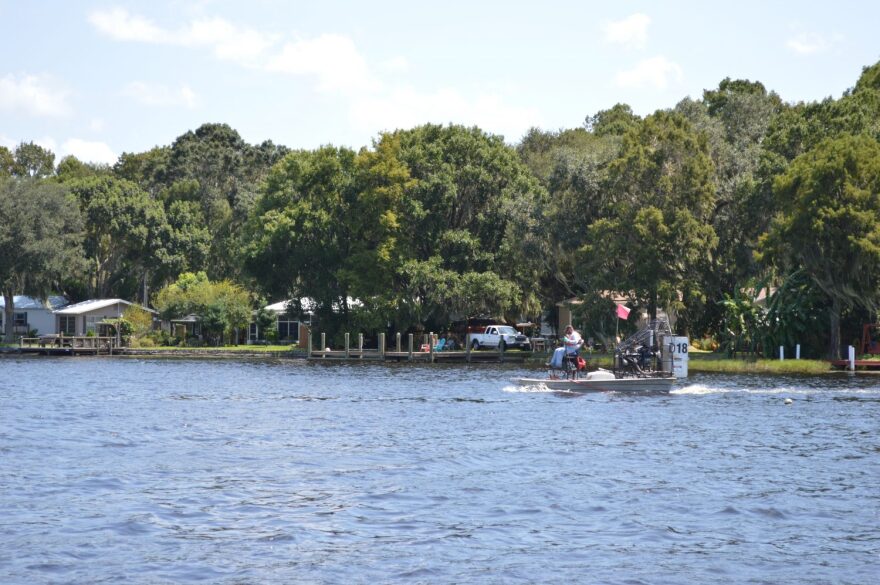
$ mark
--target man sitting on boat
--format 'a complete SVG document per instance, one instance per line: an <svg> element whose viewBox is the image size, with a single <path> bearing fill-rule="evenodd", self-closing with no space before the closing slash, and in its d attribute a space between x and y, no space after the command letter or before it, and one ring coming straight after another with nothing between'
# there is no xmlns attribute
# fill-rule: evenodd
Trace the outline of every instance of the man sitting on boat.
<svg viewBox="0 0 880 585"><path fill-rule="evenodd" d="M583 340L579 333L570 325L566 327L563 339L563 346L555 349L549 365L555 368L563 368L563 360L566 355L577 355L583 344Z"/></svg>

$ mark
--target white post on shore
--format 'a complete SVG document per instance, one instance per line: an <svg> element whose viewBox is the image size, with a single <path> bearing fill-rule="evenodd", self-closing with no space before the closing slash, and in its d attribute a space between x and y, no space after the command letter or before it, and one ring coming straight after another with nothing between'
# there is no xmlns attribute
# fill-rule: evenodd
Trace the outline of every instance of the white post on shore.
<svg viewBox="0 0 880 585"><path fill-rule="evenodd" d="M401 352L401 333L397 331L396 336L396 352L399 353Z"/></svg>
<svg viewBox="0 0 880 585"><path fill-rule="evenodd" d="M322 359L327 357L326 354L326 333L322 331L321 336L321 349Z"/></svg>
<svg viewBox="0 0 880 585"><path fill-rule="evenodd" d="M408 360L411 361L413 360L413 342L414 342L412 333L408 334Z"/></svg>
<svg viewBox="0 0 880 585"><path fill-rule="evenodd" d="M849 369L854 372L855 370L855 350L854 346L849 345L848 349Z"/></svg>
<svg viewBox="0 0 880 585"><path fill-rule="evenodd" d="M796 360L800 360L800 344L797 344L796 347Z"/></svg>
<svg viewBox="0 0 880 585"><path fill-rule="evenodd" d="M780 361L784 361L784 348L783 346L779 346L779 359Z"/></svg>
<svg viewBox="0 0 880 585"><path fill-rule="evenodd" d="M378 346L380 359L384 360L386 348L386 336L385 332L380 332L379 335Z"/></svg>
<svg viewBox="0 0 880 585"><path fill-rule="evenodd" d="M345 357L347 360L350 356L350 333L346 331L345 336Z"/></svg>
<svg viewBox="0 0 880 585"><path fill-rule="evenodd" d="M307 347L308 357L311 358L312 356L312 349L313 351L312 342L312 334L310 331L307 335Z"/></svg>
<svg viewBox="0 0 880 585"><path fill-rule="evenodd" d="M363 359L363 344L364 338L363 333L359 333L359 359Z"/></svg>

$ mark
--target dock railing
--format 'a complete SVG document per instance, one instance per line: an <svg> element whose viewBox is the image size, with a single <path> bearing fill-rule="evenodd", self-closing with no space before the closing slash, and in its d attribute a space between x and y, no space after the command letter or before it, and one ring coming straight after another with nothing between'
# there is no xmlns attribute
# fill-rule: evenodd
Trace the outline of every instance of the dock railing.
<svg viewBox="0 0 880 585"><path fill-rule="evenodd" d="M385 333L379 333L375 347L365 347L364 337L362 333L357 334L357 345L352 347L352 334L346 332L343 337L343 348L330 348L327 344L327 335L323 333L309 333L307 338L308 360L370 360L393 361L425 361L433 363L439 361L520 361L533 354L529 351L511 351L503 348L472 350L470 334L467 334L462 348L457 350L436 350L437 336L432 332L419 335L420 339L414 334L396 334L393 342L389 347ZM316 339L320 339L320 345L316 346Z"/></svg>
<svg viewBox="0 0 880 585"><path fill-rule="evenodd" d="M52 334L35 337L20 337L19 342L19 350L25 352L49 352L54 351L70 353L106 353L111 354L116 347L116 338L104 336L69 336Z"/></svg>

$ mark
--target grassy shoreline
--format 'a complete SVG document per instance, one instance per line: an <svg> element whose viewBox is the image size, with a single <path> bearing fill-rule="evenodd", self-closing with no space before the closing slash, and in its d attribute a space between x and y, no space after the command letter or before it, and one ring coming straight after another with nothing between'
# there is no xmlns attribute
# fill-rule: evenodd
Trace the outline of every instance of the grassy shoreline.
<svg viewBox="0 0 880 585"><path fill-rule="evenodd" d="M833 368L828 360L792 359L781 361L777 359L731 358L715 353L692 351L689 355L689 372L696 373L770 374L807 375L821 375L840 371ZM129 355L134 355L229 358L244 357L280 357L305 358L305 350L288 345L241 345L221 347L188 347L164 346L145 348L130 348ZM612 368L613 355L593 353L586 356L595 367ZM548 356L535 354L525 360L528 365L543 365ZM17 345L0 344L5 353L12 353Z"/></svg>
<svg viewBox="0 0 880 585"><path fill-rule="evenodd" d="M689 354L688 369L690 373L717 373L815 375L831 373L841 370L835 370L827 360L802 359L798 360L792 359L781 361L777 359L731 358L718 354L693 351ZM605 368L611 368L613 364L613 357L609 354L591 354L590 361L595 365Z"/></svg>

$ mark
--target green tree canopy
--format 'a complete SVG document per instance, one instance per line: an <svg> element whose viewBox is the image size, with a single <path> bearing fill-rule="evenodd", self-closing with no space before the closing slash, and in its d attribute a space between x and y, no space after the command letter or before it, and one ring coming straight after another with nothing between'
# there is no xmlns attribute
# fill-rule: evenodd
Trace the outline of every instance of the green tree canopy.
<svg viewBox="0 0 880 585"><path fill-rule="evenodd" d="M575 250L587 243L586 226L600 217L606 207L608 168L610 162L617 157L622 142L621 137L611 133L599 136L582 129L545 133L535 130L525 137L518 150L526 165L536 174L550 195L540 201L538 212L540 218L530 228L535 246L529 255L542 263L539 293L544 306L554 306L556 302L583 292L575 277Z"/></svg>
<svg viewBox="0 0 880 585"><path fill-rule="evenodd" d="M535 292L540 274L540 259L526 254L523 227L533 220L545 192L528 170L519 160L516 152L504 143L501 137L487 134L479 129L460 126L429 125L383 135L381 140L400 139L400 156L414 181L407 186L401 208L401 223L408 263L437 263L442 268L463 276L469 273L493 273L494 277L470 278L471 287L485 283L484 299L496 298L494 283L505 282L504 288L516 287L516 295L501 295L497 298L515 298L511 304L496 304L490 312L531 313L539 311ZM423 317L438 328L456 311L469 316L481 312L484 307L456 308L450 303L437 304L429 301L434 295L423 296L420 287L413 287L406 273L400 273L397 289L400 299L420 304Z"/></svg>
<svg viewBox="0 0 880 585"><path fill-rule="evenodd" d="M99 165L88 163L84 163L72 155L68 155L61 160L58 165L56 171L56 178L62 182L73 179L77 179L110 173L110 168L105 165Z"/></svg>
<svg viewBox="0 0 880 585"><path fill-rule="evenodd" d="M0 146L0 179L12 176L15 172L15 159L13 153L7 148L3 146Z"/></svg>
<svg viewBox="0 0 880 585"><path fill-rule="evenodd" d="M349 223L353 220L348 213L354 198L355 153L349 149L327 146L314 151L295 151L284 158L267 177L264 194L258 202L250 232L250 243L246 265L251 273L258 276L266 293L275 297L290 295L294 299L306 297L315 299L321 308L329 311L340 303L345 303L349 293L339 273L357 235L350 232Z"/></svg>
<svg viewBox="0 0 880 585"><path fill-rule="evenodd" d="M163 319L171 319L194 315L198 317L205 332L218 345L226 334L237 338L236 332L249 326L252 314L252 303L249 293L239 286L228 281L211 282L204 272L182 274L177 281L161 289L154 295L153 302Z"/></svg>
<svg viewBox="0 0 880 585"><path fill-rule="evenodd" d="M137 296L144 281L149 279L149 272L159 270L166 259L163 245L167 238L167 220L161 204L153 200L134 183L108 175L72 180L66 183L79 202L86 224L84 245L87 262L87 279L86 288L89 295L101 297L109 295L111 291L123 298L132 298Z"/></svg>
<svg viewBox="0 0 880 585"><path fill-rule="evenodd" d="M695 324L697 334L720 327L726 309L718 302L725 297L733 298L758 272L753 256L758 237L765 231L769 217L766 204L761 204L759 172L763 141L770 125L782 106L778 95L767 92L761 83L726 78L716 90L706 90L702 101L684 99L674 110L684 115L695 129L706 137L714 168L713 179L716 195L711 222L720 242L703 265L704 269L698 277L709 301Z"/></svg>
<svg viewBox="0 0 880 585"><path fill-rule="evenodd" d="M774 190L781 210L763 241L763 259L780 265L788 273L801 266L816 285L826 296L830 305L831 324L829 353L833 358L840 355L840 316L844 309L858 305L874 312L880 305L880 143L871 137L860 135L828 139L794 160L785 174L775 179Z"/></svg>
<svg viewBox="0 0 880 585"><path fill-rule="evenodd" d="M6 341L11 343L13 334L14 295L22 294L45 298L54 290L58 290L60 281L78 270L81 264L82 219L76 201L59 185L37 179L0 179L0 288L5 300Z"/></svg>
<svg viewBox="0 0 880 585"><path fill-rule="evenodd" d="M55 156L51 151L40 146L32 142L23 142L16 147L14 155L15 163L13 174L20 177L45 178L51 176L54 172L54 162Z"/></svg>
<svg viewBox="0 0 880 585"><path fill-rule="evenodd" d="M187 132L176 139L167 153L154 153L150 159L142 161L125 160L132 172L147 173L162 181L164 188L159 197L168 205L182 198L198 203L202 217L201 222L213 235L210 252L204 268L214 277L237 277L240 273L242 260L241 251L243 247L241 232L251 213L257 194L259 182L265 177L270 167L289 151L268 141L256 147L245 142L237 132L226 124L204 124L194 131Z"/></svg>
<svg viewBox="0 0 880 585"><path fill-rule="evenodd" d="M585 289L596 293L607 290L630 294L655 317L658 305L682 310L703 294L695 274L718 242L710 221L715 199L715 190L712 182L713 168L705 137L698 134L682 115L658 111L625 135L620 155L609 164L607 207L601 217L591 223L588 229L588 243L580 248L578 275Z"/></svg>
<svg viewBox="0 0 880 585"><path fill-rule="evenodd" d="M625 134L630 130L638 126L640 118L634 114L630 106L626 104L618 103L610 109L601 111L594 115L586 118L585 123L587 130L598 136L616 135L621 136Z"/></svg>

